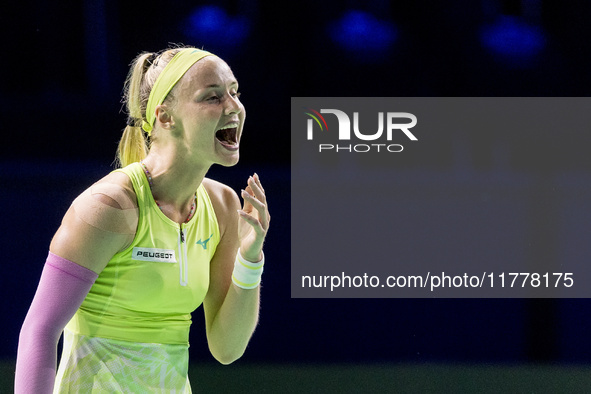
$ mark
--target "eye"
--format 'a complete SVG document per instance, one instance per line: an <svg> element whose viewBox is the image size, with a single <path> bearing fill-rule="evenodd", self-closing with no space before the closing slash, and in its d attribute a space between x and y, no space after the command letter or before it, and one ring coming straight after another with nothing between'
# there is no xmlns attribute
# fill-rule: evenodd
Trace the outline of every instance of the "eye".
<svg viewBox="0 0 591 394"><path fill-rule="evenodd" d="M207 97L207 101L214 102L219 102L221 99L221 97L217 95L214 95L212 96L208 98Z"/></svg>
<svg viewBox="0 0 591 394"><path fill-rule="evenodd" d="M241 94L241 92L234 92L230 94L232 95L232 97L236 98L240 98Z"/></svg>

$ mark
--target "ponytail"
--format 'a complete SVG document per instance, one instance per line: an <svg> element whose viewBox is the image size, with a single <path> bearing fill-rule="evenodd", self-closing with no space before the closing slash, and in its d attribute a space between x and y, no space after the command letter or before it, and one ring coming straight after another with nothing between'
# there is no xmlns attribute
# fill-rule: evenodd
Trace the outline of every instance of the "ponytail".
<svg viewBox="0 0 591 394"><path fill-rule="evenodd" d="M142 83L144 79L144 75L150 66L150 61L155 55L151 53L142 53L134 61L125 83L125 87L124 100L126 104L128 116L128 124L125 129L118 145L117 160L118 167L124 167L132 163L137 162L143 159L147 156L148 148L148 144L141 127L141 123L145 116L145 102L142 107Z"/></svg>
<svg viewBox="0 0 591 394"><path fill-rule="evenodd" d="M119 142L117 156L117 167L122 168L132 163L142 161L147 155L148 149L146 140L140 126L132 126L128 125L124 130L123 134Z"/></svg>
<svg viewBox="0 0 591 394"><path fill-rule="evenodd" d="M150 93L160 73L182 47L174 47L159 53L142 53L132 62L132 66L126 80L124 90L124 101L126 105L128 117L128 124L124 131L119 143L116 160L118 167L124 167L132 163L142 160L147 156L152 138L152 133L149 139L146 138L142 129L142 123L146 121L146 109ZM164 100L170 100L172 95L170 92Z"/></svg>

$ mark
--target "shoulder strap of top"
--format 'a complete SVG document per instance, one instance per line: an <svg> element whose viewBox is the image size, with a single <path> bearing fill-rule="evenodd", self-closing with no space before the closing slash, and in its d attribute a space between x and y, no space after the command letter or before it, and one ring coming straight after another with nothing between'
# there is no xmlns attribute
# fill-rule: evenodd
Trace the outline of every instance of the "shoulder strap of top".
<svg viewBox="0 0 591 394"><path fill-rule="evenodd" d="M117 169L112 172L120 172L124 173L129 176L132 182L133 187L138 201L138 205L141 211L143 207L149 204L149 197L151 194L151 192L142 168L140 164L136 162L129 165L123 168Z"/></svg>

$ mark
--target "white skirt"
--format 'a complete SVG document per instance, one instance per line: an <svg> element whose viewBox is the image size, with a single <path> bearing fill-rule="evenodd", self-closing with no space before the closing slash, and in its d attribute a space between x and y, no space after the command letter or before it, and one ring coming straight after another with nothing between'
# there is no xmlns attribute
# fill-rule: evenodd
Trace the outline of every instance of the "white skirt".
<svg viewBox="0 0 591 394"><path fill-rule="evenodd" d="M184 345L141 343L78 335L65 329L63 351L55 382L54 393L183 393L192 393L188 377L188 347Z"/></svg>

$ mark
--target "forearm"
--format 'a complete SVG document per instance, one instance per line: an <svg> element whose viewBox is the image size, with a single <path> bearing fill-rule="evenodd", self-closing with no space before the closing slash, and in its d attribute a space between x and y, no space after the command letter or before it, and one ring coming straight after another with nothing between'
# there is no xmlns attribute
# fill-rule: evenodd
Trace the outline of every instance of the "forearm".
<svg viewBox="0 0 591 394"><path fill-rule="evenodd" d="M234 284L230 284L229 288L224 301L210 327L207 334L209 347L212 354L217 360L223 364L228 364L240 358L244 352L246 348L258 321L260 292L260 285L253 289L244 289L240 288Z"/></svg>
<svg viewBox="0 0 591 394"><path fill-rule="evenodd" d="M52 393L56 374L57 354L57 344L61 333L56 334L54 330L25 322L21 331L19 338L18 352L15 382L15 393Z"/></svg>
<svg viewBox="0 0 591 394"><path fill-rule="evenodd" d="M226 234L219 246L213 262L209 296L204 303L206 318L208 342L212 355L223 364L228 364L241 357L247 346L258 321L261 276L265 262L263 246L270 220L263 188L257 175L249 177L247 188L241 192L245 202L242 210L238 209L238 217L234 212L239 206L239 202L231 189L227 194L226 205L230 207L225 218L228 223ZM234 259L233 272L229 264ZM234 234L238 234L238 240L234 239Z"/></svg>
<svg viewBox="0 0 591 394"><path fill-rule="evenodd" d="M77 310L96 279L97 274L77 264L50 253L42 273L38 288L22 327L19 339L15 381L15 393L52 393L55 378L57 359L57 343L64 327Z"/></svg>

